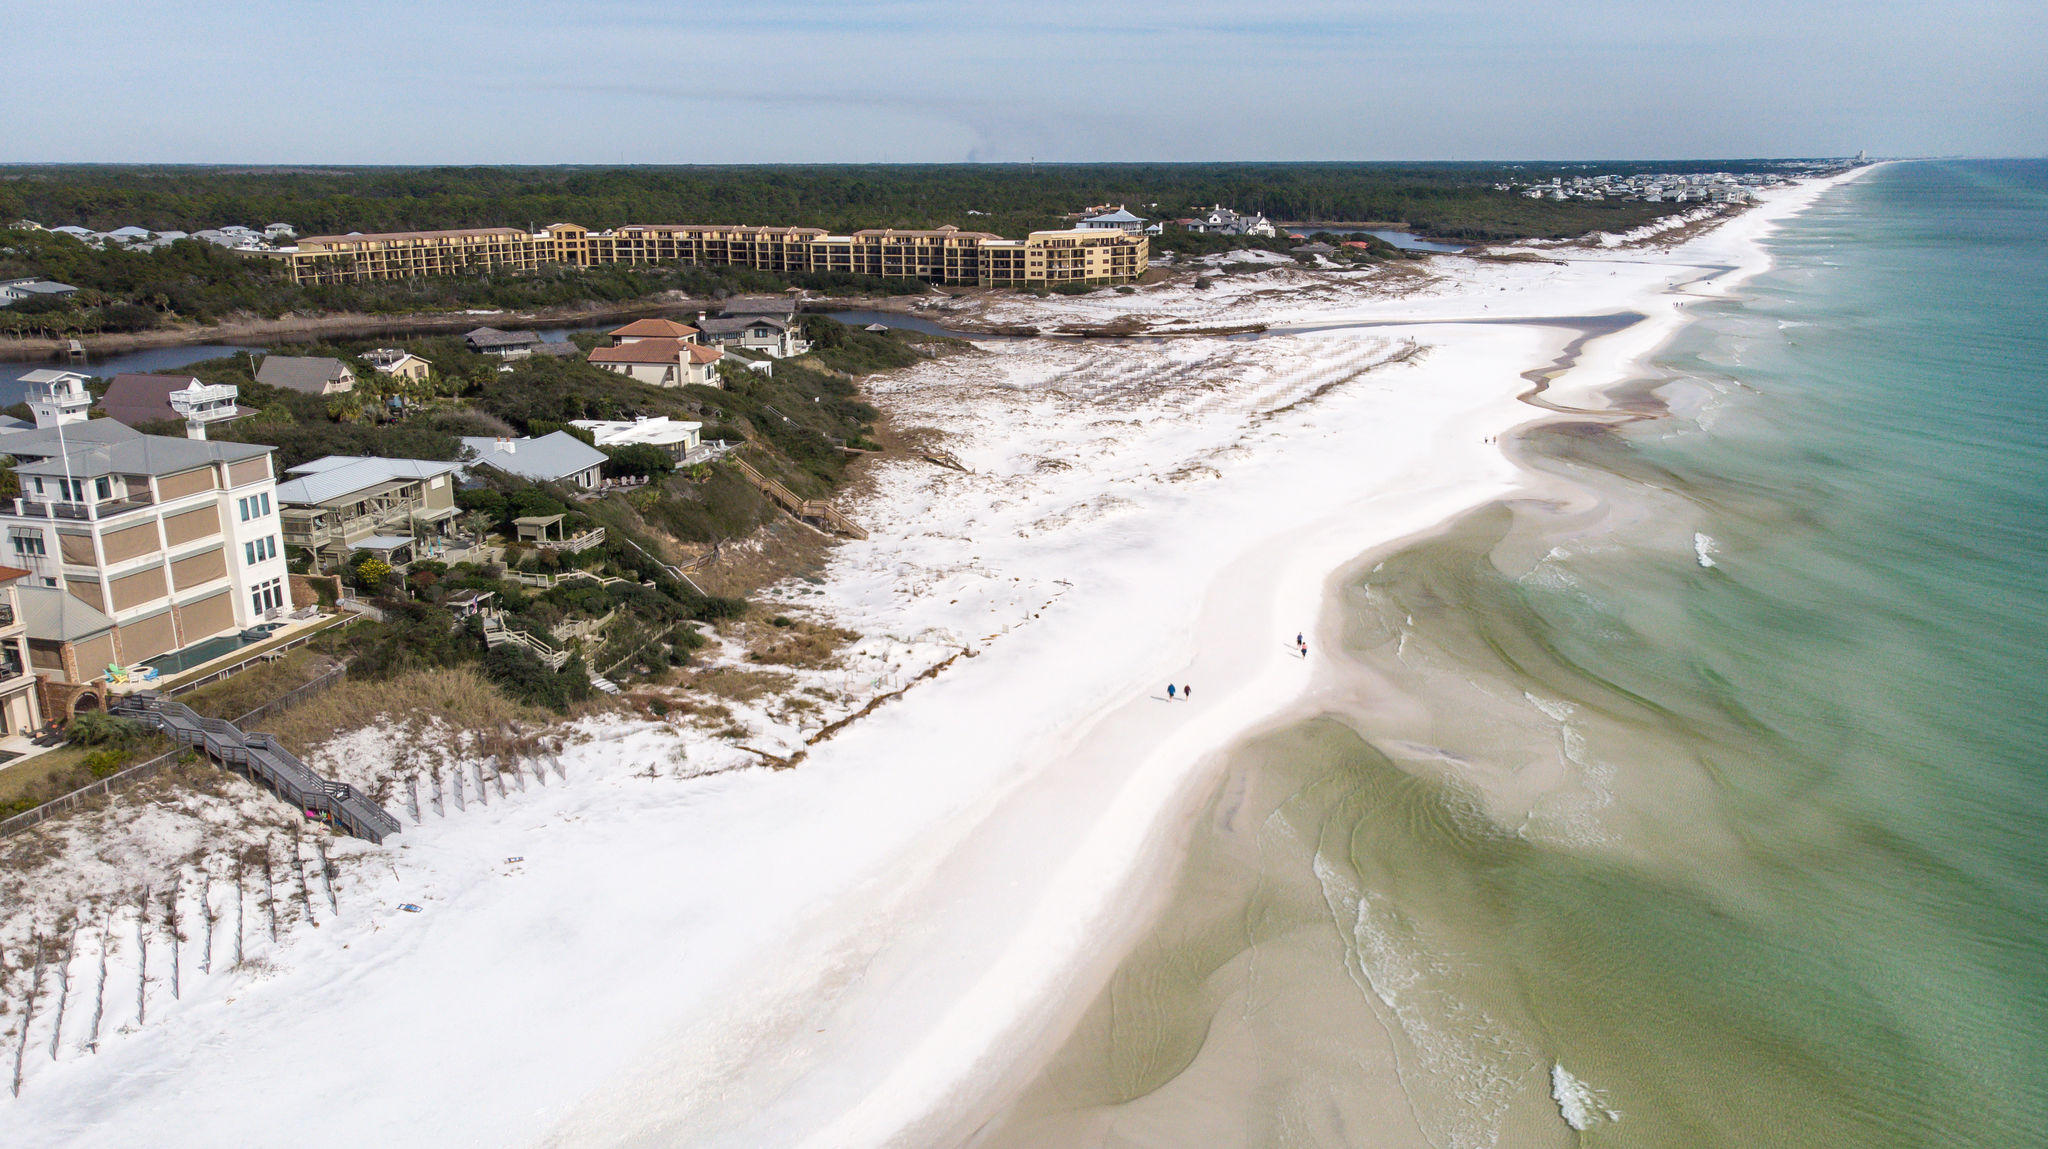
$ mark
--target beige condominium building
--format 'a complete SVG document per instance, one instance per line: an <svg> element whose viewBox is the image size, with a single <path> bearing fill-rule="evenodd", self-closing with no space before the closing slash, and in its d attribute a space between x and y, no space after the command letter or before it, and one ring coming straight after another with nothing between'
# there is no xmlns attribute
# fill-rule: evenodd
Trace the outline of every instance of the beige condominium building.
<svg viewBox="0 0 2048 1149"><path fill-rule="evenodd" d="M269 446L145 435L110 420L54 424L0 436L0 453L12 457L20 495L0 503L0 529L7 537L4 559L29 573L19 581L23 592L38 597L28 633L36 669L64 683L86 683L101 676L108 665L132 666L253 624L290 606ZM39 634L35 619L51 620L63 633Z"/></svg>
<svg viewBox="0 0 2048 1149"><path fill-rule="evenodd" d="M551 262L582 266L668 262L741 266L777 273L839 273L917 279L940 284L1025 287L1073 282L1118 283L1136 279L1146 269L1150 245L1143 234L1087 229L1035 232L1020 240L948 226L931 230L867 229L834 236L820 229L713 225L629 225L597 233L573 223L557 223L533 234L507 228L314 237L302 240L290 260L294 279L304 285L490 270L529 270Z"/></svg>

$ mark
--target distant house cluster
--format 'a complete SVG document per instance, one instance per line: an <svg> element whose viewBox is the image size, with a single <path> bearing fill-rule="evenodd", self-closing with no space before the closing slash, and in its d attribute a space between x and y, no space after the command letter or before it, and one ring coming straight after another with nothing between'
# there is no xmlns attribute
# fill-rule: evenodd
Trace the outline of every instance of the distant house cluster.
<svg viewBox="0 0 2048 1149"><path fill-rule="evenodd" d="M1209 209L1194 216L1176 221L1181 228L1191 232L1224 235L1236 235L1274 239L1278 233L1276 226L1261 213L1246 215L1220 205L1214 205Z"/></svg>
<svg viewBox="0 0 2048 1149"><path fill-rule="evenodd" d="M239 251L272 254L291 245L296 238L296 229L288 223L273 223L260 230L240 225L230 225L191 232L176 230L153 231L139 226L129 225L105 231L97 231L77 225L64 225L46 228L36 221L23 219L13 222L12 227L19 230L45 231L69 236L97 249L115 248L138 252L154 251L184 239L192 239Z"/></svg>
<svg viewBox="0 0 2048 1149"><path fill-rule="evenodd" d="M1562 202L1572 201L1591 202L1614 200L1649 202L1736 204L1755 202L1756 191L1788 182L1788 177L1774 173L1646 173L1631 175L1605 174L1577 177L1558 177L1535 183L1502 182L1494 184L1495 191L1514 192L1526 198Z"/></svg>

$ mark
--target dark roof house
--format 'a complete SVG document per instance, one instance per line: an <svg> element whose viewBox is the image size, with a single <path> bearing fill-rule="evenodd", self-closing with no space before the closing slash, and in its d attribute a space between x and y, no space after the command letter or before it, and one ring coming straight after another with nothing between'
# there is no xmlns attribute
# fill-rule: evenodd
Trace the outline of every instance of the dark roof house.
<svg viewBox="0 0 2048 1149"><path fill-rule="evenodd" d="M538 335L530 331L509 332L489 327L480 327L465 334L464 341L472 352L502 354L518 351L530 351L542 341Z"/></svg>
<svg viewBox="0 0 2048 1149"><path fill-rule="evenodd" d="M352 390L355 382L352 369L339 360L327 357L306 357L269 355L262 362L255 378L258 383L314 395L339 393Z"/></svg>
<svg viewBox="0 0 2048 1149"><path fill-rule="evenodd" d="M169 400L170 393L201 384L196 378L186 376L122 373L113 378L96 406L110 418L131 427L144 423L170 421L182 421L183 417L172 406ZM232 414L209 421L224 421L256 414L256 409L237 404Z"/></svg>

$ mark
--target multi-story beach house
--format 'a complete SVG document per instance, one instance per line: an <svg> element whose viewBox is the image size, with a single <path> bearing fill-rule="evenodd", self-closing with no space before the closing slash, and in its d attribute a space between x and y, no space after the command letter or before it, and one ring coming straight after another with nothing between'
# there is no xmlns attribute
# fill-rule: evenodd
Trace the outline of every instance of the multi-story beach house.
<svg viewBox="0 0 2048 1149"><path fill-rule="evenodd" d="M991 233L963 231L950 225L935 229L865 229L834 236L821 229L716 225L629 225L597 233L574 223L557 223L532 234L509 228L323 236L301 239L289 258L294 281L301 284L341 283L476 271L525 271L556 263L577 266L671 262L718 266L741 266L777 273L835 272L963 285L1028 287L1069 282L1118 283L1136 279L1147 267L1149 243L1145 236L1112 227L1033 232L1023 239L1006 239Z"/></svg>
<svg viewBox="0 0 2048 1149"><path fill-rule="evenodd" d="M143 434L112 420L72 420L62 414L78 400L61 380L31 399L39 427L0 434L0 455L11 456L20 494L0 504L0 528L7 537L5 559L27 571L24 586L64 592L70 631L104 626L106 662L126 667L248 626L290 606L269 446ZM81 665L64 668L66 681L85 681L105 668Z"/></svg>
<svg viewBox="0 0 2048 1149"><path fill-rule="evenodd" d="M32 573L21 567L0 566L0 745L40 728L43 723L43 713L29 651L28 630L15 584Z"/></svg>
<svg viewBox="0 0 2048 1149"><path fill-rule="evenodd" d="M455 502L457 463L409 459L327 456L291 469L276 489L284 545L309 550L316 571L341 565L356 551L365 550L401 569L415 558L418 539L444 537L459 512Z"/></svg>

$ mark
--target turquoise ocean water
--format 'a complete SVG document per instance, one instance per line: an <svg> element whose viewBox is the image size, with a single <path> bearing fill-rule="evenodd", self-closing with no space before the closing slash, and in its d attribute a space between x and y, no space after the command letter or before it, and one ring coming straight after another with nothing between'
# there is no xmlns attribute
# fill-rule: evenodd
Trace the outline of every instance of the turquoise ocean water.
<svg viewBox="0 0 2048 1149"><path fill-rule="evenodd" d="M984 1131L977 1144L1203 1145L2026 1146L2048 1144L2048 246L2048 161L1893 164L1830 192L1767 242L1777 264L1732 301L1705 303L1656 364L1663 415L1627 423L1567 418L1524 437L1521 457L1580 508L1527 499L1470 515L1447 535L1362 570L1343 603L1360 682L1404 704L1328 714L1244 747L1219 787L1160 922L1131 953L1059 1054Z"/></svg>

